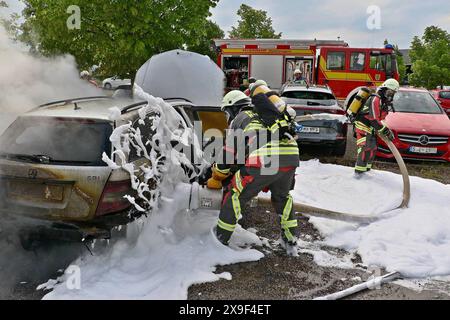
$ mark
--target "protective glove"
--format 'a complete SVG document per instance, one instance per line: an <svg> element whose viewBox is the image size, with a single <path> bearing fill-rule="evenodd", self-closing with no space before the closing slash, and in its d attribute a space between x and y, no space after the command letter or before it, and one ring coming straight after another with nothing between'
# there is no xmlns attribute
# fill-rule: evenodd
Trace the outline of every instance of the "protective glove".
<svg viewBox="0 0 450 320"><path fill-rule="evenodd" d="M387 127L386 126L382 126L384 127L382 128L378 131L381 135L383 135L389 139L391 141L393 141L395 137L394 133Z"/></svg>
<svg viewBox="0 0 450 320"><path fill-rule="evenodd" d="M219 170L215 164L212 168L212 176L207 182L207 187L210 189L222 189L222 181L229 177L231 173L227 172L224 172Z"/></svg>
<svg viewBox="0 0 450 320"><path fill-rule="evenodd" d="M207 188L215 190L219 190L222 189L222 181L217 180L213 178L210 178L207 182Z"/></svg>

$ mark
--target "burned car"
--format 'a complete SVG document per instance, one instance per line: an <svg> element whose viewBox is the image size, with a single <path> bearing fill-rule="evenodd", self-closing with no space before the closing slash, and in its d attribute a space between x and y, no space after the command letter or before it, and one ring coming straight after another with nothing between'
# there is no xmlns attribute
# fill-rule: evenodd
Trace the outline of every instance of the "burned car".
<svg viewBox="0 0 450 320"><path fill-rule="evenodd" d="M11 223L23 225L20 232L25 242L45 238L72 241L82 241L98 238L108 239L114 227L126 224L141 214L132 210L130 202L123 196L133 194L130 181L130 175L124 169L113 169L102 160L103 152L117 162L110 136L115 128L131 122L133 127L138 127L142 135L151 135L151 128L139 121L139 109L148 102L129 99L116 99L109 97L87 97L50 103L40 106L16 119L3 134L0 138L0 225ZM191 127L194 120L207 120L218 116L223 118L222 125L227 124L219 108L207 107L196 108L193 104L183 99L175 98L166 100L181 116L186 126ZM148 159L131 152L126 161L138 168ZM111 109L114 105L120 112L119 118L111 120Z"/></svg>

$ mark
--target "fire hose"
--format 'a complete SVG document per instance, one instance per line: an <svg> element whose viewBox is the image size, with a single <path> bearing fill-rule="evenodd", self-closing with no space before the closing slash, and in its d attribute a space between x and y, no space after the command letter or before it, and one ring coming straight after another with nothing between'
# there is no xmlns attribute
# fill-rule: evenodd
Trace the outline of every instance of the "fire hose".
<svg viewBox="0 0 450 320"><path fill-rule="evenodd" d="M293 205L295 211L298 212L305 213L306 215L343 221L364 224L373 223L381 218L367 215L358 215L324 209L305 204L296 201ZM403 183L403 195L401 204L398 208L394 208L391 210L402 208L407 208L410 200L410 184L409 175L405 164L398 150L392 142L383 135L379 134L379 137L384 141L391 151L395 158L399 166L402 175ZM270 202L270 198L260 198L257 199L261 203L268 205Z"/></svg>
<svg viewBox="0 0 450 320"><path fill-rule="evenodd" d="M313 299L316 300L336 300L341 299L367 289L374 289L381 286L381 285L386 284L403 277L399 272L392 272L383 276L377 277L369 280L363 283L356 285L352 287L335 293L320 297Z"/></svg>
<svg viewBox="0 0 450 320"><path fill-rule="evenodd" d="M392 142L383 135L379 134L379 136L383 141L389 148L394 156L399 166L403 181L403 199L401 204L398 208L407 208L409 204L410 198L410 181L408 171L406 166L398 150Z"/></svg>
<svg viewBox="0 0 450 320"><path fill-rule="evenodd" d="M310 216L312 216L361 224L368 224L379 220L383 217L377 216L378 217L367 215L358 215L319 208L307 204L296 202L293 205L295 211ZM208 209L219 210L221 206L222 192L218 190L210 190L197 184L192 186L190 198L188 207L192 209ZM384 213L400 208L407 208L410 200L410 182L408 172L405 164L398 150L392 142L384 136L379 133L379 137L384 141L391 151L395 158L399 166L402 175L403 183L403 194L402 201L399 207L388 210ZM258 202L267 205L271 203L271 198L259 197ZM312 119L312 116L303 116L302 118L307 118Z"/></svg>

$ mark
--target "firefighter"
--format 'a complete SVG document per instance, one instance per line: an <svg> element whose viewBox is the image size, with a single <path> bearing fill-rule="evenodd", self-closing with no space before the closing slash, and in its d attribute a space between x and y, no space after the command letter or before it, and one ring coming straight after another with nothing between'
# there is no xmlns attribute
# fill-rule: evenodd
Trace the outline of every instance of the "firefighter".
<svg viewBox="0 0 450 320"><path fill-rule="evenodd" d="M302 83L306 81L306 80L303 76L302 71L299 69L295 69L294 74L293 83Z"/></svg>
<svg viewBox="0 0 450 320"><path fill-rule="evenodd" d="M300 69L296 69L294 72L294 77L292 81L293 84L304 85L309 85L307 80L303 77L303 74L301 70Z"/></svg>
<svg viewBox="0 0 450 320"><path fill-rule="evenodd" d="M230 130L242 130L247 137L245 147L245 164L237 165L237 171L233 174L234 165L226 163L213 165L213 177L208 180L208 188L222 189L222 181L232 176L232 178L228 188L224 190L224 196L217 226L215 228L215 235L220 242L227 246L241 216L241 208L264 189L270 190L272 203L279 217L281 226L281 241L287 252L295 255L297 242L296 234L297 228L297 221L294 216L293 205L293 199L290 193L294 185L295 171L299 164L299 152L297 142L287 138L271 139L269 142L265 141L259 146L262 137L268 130L254 111L251 99L239 91L231 91L223 98L222 109L227 115ZM274 174L265 175L264 166L274 156L278 157L279 162ZM230 147L228 138L223 151L233 159L239 158L237 148ZM271 103L267 97L266 103Z"/></svg>
<svg viewBox="0 0 450 320"><path fill-rule="evenodd" d="M357 161L355 167L355 177L360 178L362 174L372 169L372 164L376 154L377 146L376 135L379 133L384 135L392 141L394 138L394 134L386 125L382 123L392 106L394 96L400 87L398 81L394 79L388 79L377 89L376 93L371 95L368 88L362 88L355 99L355 105L361 104L359 110L353 114L349 111L349 118L354 121L354 123L357 139ZM349 110L353 107L350 105Z"/></svg>

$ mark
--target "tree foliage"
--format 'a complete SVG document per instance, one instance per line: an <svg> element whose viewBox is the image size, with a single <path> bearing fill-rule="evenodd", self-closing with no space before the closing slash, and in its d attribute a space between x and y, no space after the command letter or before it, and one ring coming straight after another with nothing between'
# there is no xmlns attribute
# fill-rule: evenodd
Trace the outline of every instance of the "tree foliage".
<svg viewBox="0 0 450 320"><path fill-rule="evenodd" d="M240 18L236 27L233 26L229 34L230 38L255 39L280 39L283 33L276 33L272 25L272 19L268 15L266 11L262 10L258 10L244 4L242 4L237 12Z"/></svg>
<svg viewBox="0 0 450 320"><path fill-rule="evenodd" d="M28 42L32 42L39 53L48 56L70 53L74 56L81 69L87 69L94 65L100 65L99 71L101 75L106 76L116 75L120 76L133 75L141 65L153 55L169 50L193 47L204 49L200 44L206 41L208 26L207 19L210 15L210 8L215 7L219 0L151 0L129 1L105 0L23 0L26 6L23 12L25 20L21 27L22 35ZM67 25L68 18L72 15L66 11L72 5L78 6L81 11L81 29L69 29Z"/></svg>
<svg viewBox="0 0 450 320"><path fill-rule="evenodd" d="M190 51L208 55L214 62L217 58L218 53L215 51L214 44L214 39L221 39L225 37L224 31L214 22L209 20L205 20L205 26L199 30L199 34L195 37L193 42L186 48Z"/></svg>
<svg viewBox="0 0 450 320"><path fill-rule="evenodd" d="M431 26L426 28L422 37L415 36L412 42L410 55L412 63L413 72L410 76L410 83L415 86L422 86L432 90L438 86L450 84L450 34L446 31L435 26Z"/></svg>

